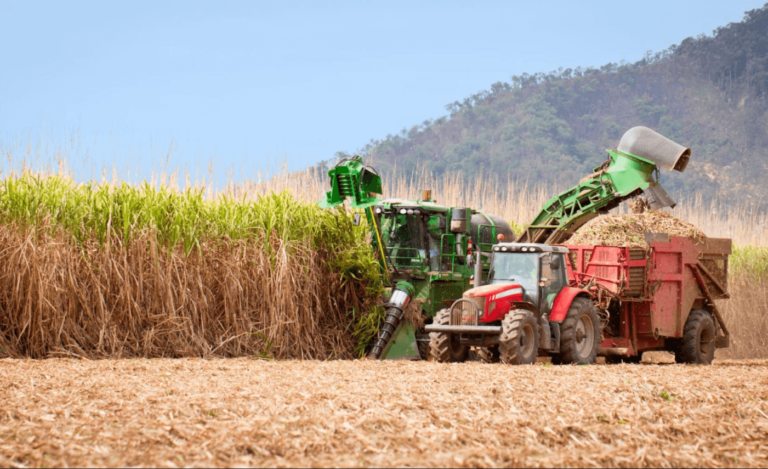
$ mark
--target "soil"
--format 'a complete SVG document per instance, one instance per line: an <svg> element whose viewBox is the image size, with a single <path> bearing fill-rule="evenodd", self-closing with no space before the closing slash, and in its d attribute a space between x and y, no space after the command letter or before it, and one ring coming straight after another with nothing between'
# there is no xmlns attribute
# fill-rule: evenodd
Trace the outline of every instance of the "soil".
<svg viewBox="0 0 768 469"><path fill-rule="evenodd" d="M649 364L627 365L556 366L545 363L527 366L476 363L442 364L427 362L333 361L272 361L241 359L0 360L0 466L307 466L609 466L613 467L666 466L768 466L768 360L717 361L711 367Z"/></svg>

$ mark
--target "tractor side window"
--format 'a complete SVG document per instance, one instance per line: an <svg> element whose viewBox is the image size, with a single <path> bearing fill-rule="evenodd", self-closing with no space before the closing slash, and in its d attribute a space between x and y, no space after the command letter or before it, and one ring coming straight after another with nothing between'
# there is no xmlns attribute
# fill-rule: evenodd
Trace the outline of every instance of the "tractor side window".
<svg viewBox="0 0 768 469"><path fill-rule="evenodd" d="M557 295L566 285L565 280L563 258L562 254L556 253L546 253L541 256L541 280L544 284L543 289L543 297L544 301L542 306L545 311L550 311Z"/></svg>

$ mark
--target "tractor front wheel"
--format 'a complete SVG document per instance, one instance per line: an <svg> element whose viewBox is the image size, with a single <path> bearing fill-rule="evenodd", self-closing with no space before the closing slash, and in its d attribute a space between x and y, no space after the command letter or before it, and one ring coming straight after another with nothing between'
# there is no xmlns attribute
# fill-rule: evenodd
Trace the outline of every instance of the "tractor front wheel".
<svg viewBox="0 0 768 469"><path fill-rule="evenodd" d="M500 360L502 363L514 365L531 364L535 363L538 352L538 326L535 315L531 312L526 310L513 310L502 320L502 333L499 344Z"/></svg>
<svg viewBox="0 0 768 469"><path fill-rule="evenodd" d="M682 339L675 351L675 359L677 363L698 364L711 364L714 357L716 332L714 322L711 315L707 311L700 309L693 309L689 315L684 328L684 334Z"/></svg>
<svg viewBox="0 0 768 469"><path fill-rule="evenodd" d="M458 335L447 333L430 332L429 353L433 360L441 363L454 362L462 362L466 361L469 351L469 347L460 343ZM450 309L441 309L434 317L433 324L438 325L450 325Z"/></svg>
<svg viewBox="0 0 768 469"><path fill-rule="evenodd" d="M592 301L586 298L575 298L572 303L561 326L561 336L560 353L553 357L553 362L565 364L591 364L596 362L597 354L600 343L600 320L596 306Z"/></svg>

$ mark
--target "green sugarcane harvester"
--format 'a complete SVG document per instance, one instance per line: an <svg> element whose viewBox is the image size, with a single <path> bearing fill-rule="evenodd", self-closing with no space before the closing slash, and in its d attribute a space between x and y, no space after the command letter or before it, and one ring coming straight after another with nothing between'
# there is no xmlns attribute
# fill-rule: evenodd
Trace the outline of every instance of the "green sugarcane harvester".
<svg viewBox="0 0 768 469"><path fill-rule="evenodd" d="M368 354L368 358L401 359L424 359L427 355L429 338L422 328L418 329L410 322L403 320L406 309L422 315L422 323L430 323L436 312L450 305L471 287L471 280L475 272L471 253L473 249L484 253L483 261L478 267L481 273L488 271L490 254L500 235L510 241L515 236L508 223L502 219L470 208L441 206L431 199L431 191L423 191L421 199L415 200L377 198L375 194L382 194L381 179L374 169L364 165L360 156L340 160L329 172L331 189L319 204L323 209L338 206L349 198L351 208L364 210L371 231L373 247L377 253L386 284L392 290L385 307L386 317Z"/></svg>
<svg viewBox="0 0 768 469"><path fill-rule="evenodd" d="M377 253L386 283L392 290L385 308L387 314L367 357L377 359L425 359L429 340L426 333L403 318L410 303L421 304L422 323L429 324L438 310L448 307L470 287L482 284L488 275L493 245L504 239L510 240L515 237L509 224L500 218L469 208L440 206L432 200L430 191L424 191L420 200L380 199L375 194L382 194L381 178L373 168L364 165L360 156L340 160L329 172L331 189L319 205L324 208L339 206L349 197L351 208L364 210L371 230L374 249ZM645 127L634 127L624 134L616 150L606 150L609 158L576 186L549 200L527 228L517 237L516 242L558 244L566 242L578 228L591 219L616 207L623 201L637 197L641 204L652 209L674 207L675 203L658 182L659 167L683 172L690 156L690 150Z"/></svg>

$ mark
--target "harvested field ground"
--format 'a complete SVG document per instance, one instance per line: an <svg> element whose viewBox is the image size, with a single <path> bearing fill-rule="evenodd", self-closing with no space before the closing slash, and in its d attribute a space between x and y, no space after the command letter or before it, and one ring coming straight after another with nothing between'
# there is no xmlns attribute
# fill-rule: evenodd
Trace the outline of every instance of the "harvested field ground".
<svg viewBox="0 0 768 469"><path fill-rule="evenodd" d="M718 361L713 366L639 365L553 366L546 364L517 367L473 363L446 365L431 363L348 361L264 361L253 359L143 359L87 361L52 359L40 361L0 359L0 466L404 466L768 466L768 361Z"/></svg>

